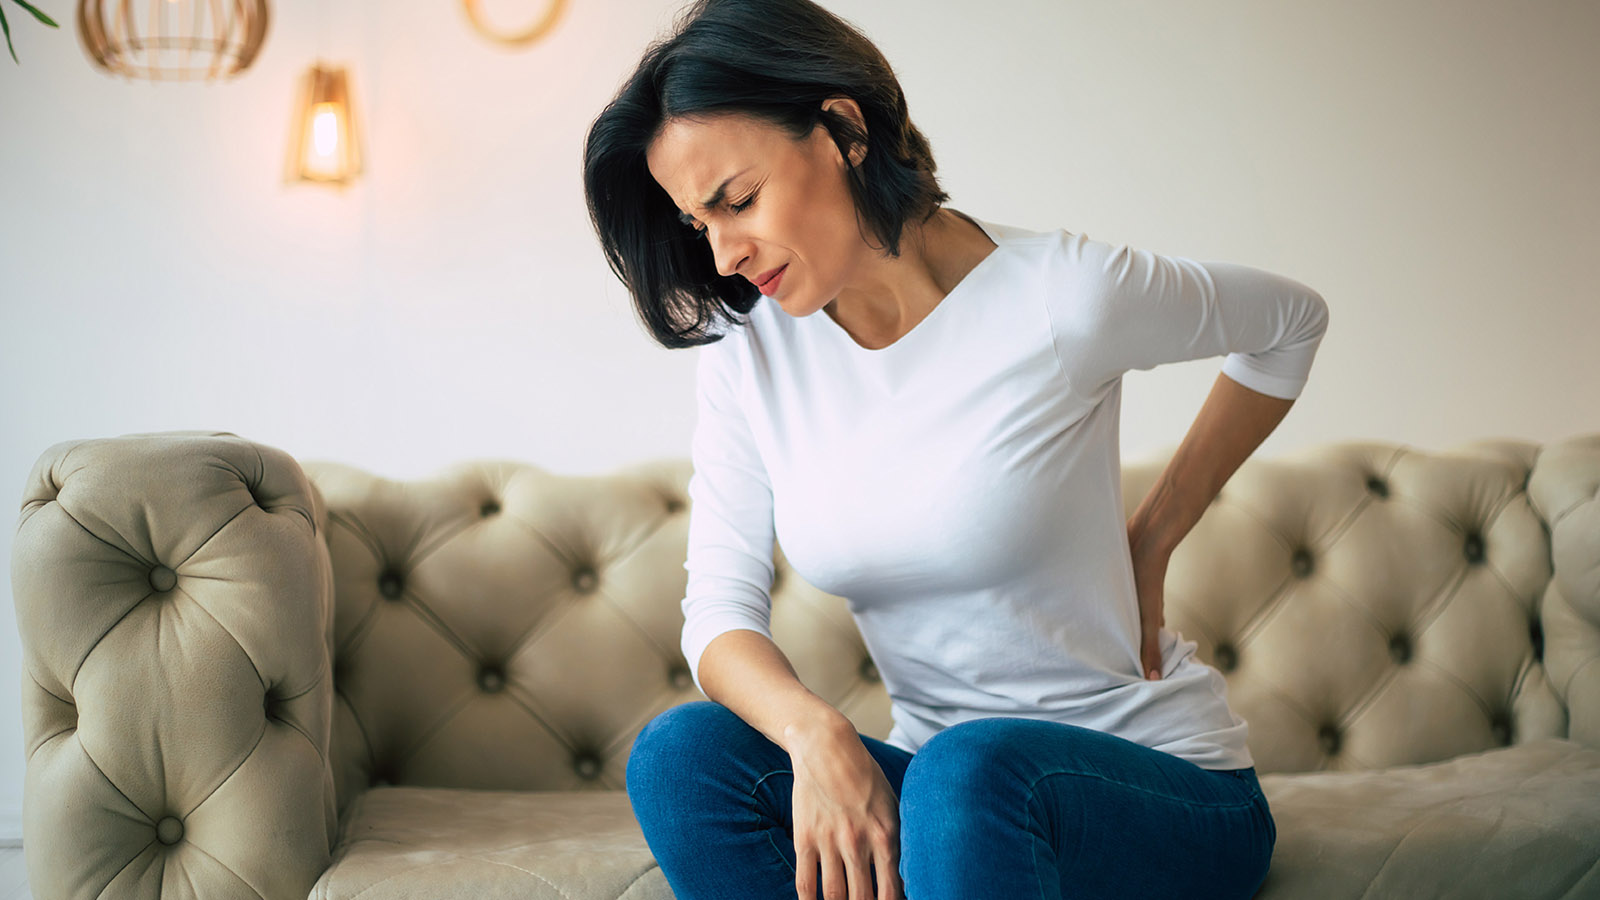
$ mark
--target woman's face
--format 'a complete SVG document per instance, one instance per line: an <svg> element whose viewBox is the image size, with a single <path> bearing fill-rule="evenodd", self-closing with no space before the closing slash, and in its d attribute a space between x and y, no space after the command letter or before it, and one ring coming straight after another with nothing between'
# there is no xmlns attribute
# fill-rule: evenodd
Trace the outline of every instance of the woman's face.
<svg viewBox="0 0 1600 900"><path fill-rule="evenodd" d="M777 127L744 115L725 114L706 118L669 120L647 150L647 165L653 177L669 195L688 224L701 231L714 256L717 271L724 276L740 275L760 287L762 278L774 270L783 270L764 290L791 316L809 316L836 298L855 272L876 254L860 231L847 182L846 162L826 129L819 124L807 139L797 142ZM841 97L822 104L847 115L860 115L853 101ZM707 210L701 203L719 197Z"/></svg>

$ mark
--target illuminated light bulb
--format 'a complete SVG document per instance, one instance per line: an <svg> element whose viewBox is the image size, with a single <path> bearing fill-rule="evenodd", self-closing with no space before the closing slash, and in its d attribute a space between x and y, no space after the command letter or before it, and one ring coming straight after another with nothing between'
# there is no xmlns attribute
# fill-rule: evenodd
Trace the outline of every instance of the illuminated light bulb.
<svg viewBox="0 0 1600 900"><path fill-rule="evenodd" d="M337 151L339 143L339 123L335 105L328 102L317 103L314 112L313 129L315 153L318 157L331 159Z"/></svg>

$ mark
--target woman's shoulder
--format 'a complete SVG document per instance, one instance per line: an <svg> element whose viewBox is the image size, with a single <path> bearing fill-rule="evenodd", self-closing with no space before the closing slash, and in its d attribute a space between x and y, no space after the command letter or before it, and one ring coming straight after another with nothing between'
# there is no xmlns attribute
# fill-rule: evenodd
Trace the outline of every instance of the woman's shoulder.
<svg viewBox="0 0 1600 900"><path fill-rule="evenodd" d="M1059 228L1047 229L1036 229L994 220L986 217L981 217L951 208L951 211L971 221L983 230L998 246L1015 245L1034 245L1045 246L1058 241L1071 233Z"/></svg>

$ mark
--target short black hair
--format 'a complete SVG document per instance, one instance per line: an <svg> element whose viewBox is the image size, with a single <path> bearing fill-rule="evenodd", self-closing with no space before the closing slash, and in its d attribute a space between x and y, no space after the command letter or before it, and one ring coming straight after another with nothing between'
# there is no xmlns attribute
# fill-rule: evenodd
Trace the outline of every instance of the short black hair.
<svg viewBox="0 0 1600 900"><path fill-rule="evenodd" d="M679 117L742 113L776 125L799 141L823 124L847 161L852 147L864 144L866 153L847 178L859 221L890 256L898 257L903 227L909 220L926 221L949 199L935 176L936 166L928 141L910 120L902 88L883 54L855 27L810 0L697 0L680 13L670 35L649 44L639 64L589 129L584 150L584 184L589 214L610 267L627 287L639 314L657 342L671 350L712 343L724 336L708 329L719 319L734 326L761 297L756 287L742 276L721 276L709 245L680 219L679 209L647 169L646 150L668 120ZM824 99L846 96L858 103L866 128L864 135L852 119L821 107Z"/></svg>

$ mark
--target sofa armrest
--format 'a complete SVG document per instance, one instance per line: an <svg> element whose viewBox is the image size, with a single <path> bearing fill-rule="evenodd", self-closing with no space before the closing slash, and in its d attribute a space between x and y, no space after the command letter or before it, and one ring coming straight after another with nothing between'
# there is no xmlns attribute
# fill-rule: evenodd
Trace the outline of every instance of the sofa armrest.
<svg viewBox="0 0 1600 900"><path fill-rule="evenodd" d="M164 890L210 897L304 898L329 863L337 826L330 744L333 589L322 500L293 457L227 433L178 431L56 443L42 454L27 479L10 570L23 655L22 699L25 755L23 845L30 886L36 897L160 895Z"/></svg>
<svg viewBox="0 0 1600 900"><path fill-rule="evenodd" d="M1600 750L1600 434L1588 434L1545 445L1530 475L1528 490L1532 504L1549 531L1553 577L1541 601L1544 650L1543 661L1551 682L1568 712L1568 738Z"/></svg>

